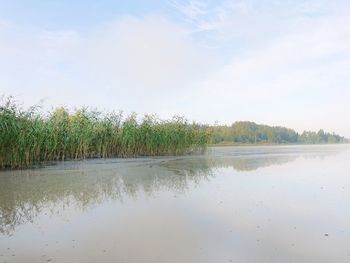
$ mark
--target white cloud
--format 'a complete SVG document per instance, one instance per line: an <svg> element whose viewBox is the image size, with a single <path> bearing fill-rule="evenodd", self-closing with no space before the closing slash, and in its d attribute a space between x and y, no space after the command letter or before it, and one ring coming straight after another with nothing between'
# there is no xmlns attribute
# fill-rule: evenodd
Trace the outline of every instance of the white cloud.
<svg viewBox="0 0 350 263"><path fill-rule="evenodd" d="M100 72L103 78L113 82L117 81L122 85L128 85L130 88L135 87L136 91L172 93L176 90L183 91L186 82L191 79L195 79L203 75L208 67L206 62L207 56L203 56L204 52L200 46L193 42L188 32L160 17L150 17L143 19L139 19L128 17L107 26L100 30L98 30L86 41L89 43L85 51L88 55L88 65L92 66L92 71Z"/></svg>
<svg viewBox="0 0 350 263"><path fill-rule="evenodd" d="M350 69L350 31L347 26L350 22L348 16L342 17L329 17L320 19L311 23L301 24L283 36L257 49L247 51L245 56L235 58L225 66L197 85L203 87L202 94L207 94L205 101L200 102L209 105L215 103L216 110L210 108L204 116L202 110L191 116L195 118L217 120L224 122L240 119L255 120L259 122L293 127L299 129L317 129L321 128L342 133L350 137L350 126L346 121L346 112L350 109L347 102L350 98L350 90L348 86L350 82L350 77L348 73Z"/></svg>
<svg viewBox="0 0 350 263"><path fill-rule="evenodd" d="M162 114L170 114L167 109L168 105L174 103L176 98L181 99L185 94L189 82L203 77L216 63L214 58L199 44L194 41L189 32L166 19L158 16L149 16L144 18L124 17L117 20L100 26L83 35L76 32L66 31L47 32L36 29L19 27L14 25L0 29L0 67L6 76L0 80L3 92L17 96L28 103L33 103L45 97L49 103L56 104L80 105L85 104L94 106L143 112L158 112Z"/></svg>
<svg viewBox="0 0 350 263"><path fill-rule="evenodd" d="M282 12L288 18L280 20L281 14L268 15L270 10L260 10L253 2L225 1L215 8L208 2L191 1L188 5L180 6L191 25L187 26L162 16L122 17L95 27L83 33L72 31L45 31L37 28L14 25L7 22L0 22L0 93L12 94L29 105L43 98L47 100L46 104L75 106L88 105L110 109L154 113L166 118L180 112L190 118L206 122L220 121L228 123L242 119L277 125L283 125L301 130L321 128L350 136L350 125L345 121L349 110L350 90L347 86L350 82L350 41L349 18L344 10L323 16L324 10L311 4L295 7L292 13L288 13L283 5ZM312 12L323 13L315 17L299 15ZM216 54L205 46L215 46Z"/></svg>

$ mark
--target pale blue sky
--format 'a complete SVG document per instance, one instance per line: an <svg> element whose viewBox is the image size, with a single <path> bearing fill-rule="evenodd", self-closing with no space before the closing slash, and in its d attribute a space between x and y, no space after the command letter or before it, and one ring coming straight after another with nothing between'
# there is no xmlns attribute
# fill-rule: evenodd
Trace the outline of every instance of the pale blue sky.
<svg viewBox="0 0 350 263"><path fill-rule="evenodd" d="M211 1L187 0L151 1L102 1L17 0L0 1L0 94L13 95L27 106L44 99L44 105L66 105L70 107L86 105L109 110L113 109L127 112L156 113L165 118L178 113L186 115L189 119L210 123L229 123L239 120L248 120L274 125L283 125L299 130L324 128L350 137L350 126L348 118L350 95L350 30L350 1L304 0L293 1L283 0L233 0Z"/></svg>

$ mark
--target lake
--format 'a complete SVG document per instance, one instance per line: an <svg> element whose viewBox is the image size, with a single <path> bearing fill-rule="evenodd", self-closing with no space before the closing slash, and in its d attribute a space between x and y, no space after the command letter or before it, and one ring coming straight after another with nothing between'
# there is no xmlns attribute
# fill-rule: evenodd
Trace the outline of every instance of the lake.
<svg viewBox="0 0 350 263"><path fill-rule="evenodd" d="M350 262L350 145L318 145L312 146L211 147L205 155L168 157L84 160L58 163L34 169L0 172L0 262L157 262L321 262Z"/></svg>

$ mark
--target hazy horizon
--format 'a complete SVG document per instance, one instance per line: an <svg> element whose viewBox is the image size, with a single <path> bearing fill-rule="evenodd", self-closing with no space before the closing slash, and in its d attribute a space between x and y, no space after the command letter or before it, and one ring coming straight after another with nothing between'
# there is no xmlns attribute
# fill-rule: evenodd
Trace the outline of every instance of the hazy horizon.
<svg viewBox="0 0 350 263"><path fill-rule="evenodd" d="M307 0L289 1L260 1L256 0L238 1L175 1L133 1L122 2L109 0L101 1L28 1L0 1L0 95L11 95L25 106L36 104L43 99L45 107L65 105L69 107L90 106L105 110L123 110L126 114L134 111L140 114L155 113L164 119L180 113L189 119L205 123L231 124L236 121L246 120L262 124L290 127L297 131L322 129L350 138L350 125L345 116L349 112L350 54L350 1Z"/></svg>

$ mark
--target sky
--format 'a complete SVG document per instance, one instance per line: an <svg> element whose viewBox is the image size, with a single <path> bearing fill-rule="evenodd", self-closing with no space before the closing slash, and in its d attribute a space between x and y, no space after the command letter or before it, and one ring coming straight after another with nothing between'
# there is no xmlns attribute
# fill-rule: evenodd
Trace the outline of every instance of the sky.
<svg viewBox="0 0 350 263"><path fill-rule="evenodd" d="M0 0L0 96L13 96L25 107L38 103L48 107L66 106L71 109L83 106L88 106L108 111L123 110L125 114L136 112L141 115L152 112L165 119L177 114L185 115L187 119L210 124L230 124L241 119L266 124L290 127L298 131L322 129L350 137L350 15L350 0L221 0L217 1L183 0L130 0L126 1L100 0L45 0Z"/></svg>

